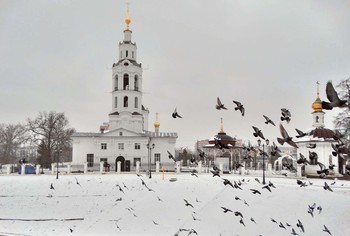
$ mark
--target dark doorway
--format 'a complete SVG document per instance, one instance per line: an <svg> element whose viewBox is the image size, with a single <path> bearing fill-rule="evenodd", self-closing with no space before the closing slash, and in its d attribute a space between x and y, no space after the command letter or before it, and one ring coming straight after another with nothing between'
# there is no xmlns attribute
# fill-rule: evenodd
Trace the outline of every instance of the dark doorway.
<svg viewBox="0 0 350 236"><path fill-rule="evenodd" d="M123 156L119 156L116 158L115 165L115 171L117 171L117 164L119 160L121 163L121 170L123 173L125 166L125 158Z"/></svg>
<svg viewBox="0 0 350 236"><path fill-rule="evenodd" d="M126 160L125 163L125 171L130 172L130 160Z"/></svg>

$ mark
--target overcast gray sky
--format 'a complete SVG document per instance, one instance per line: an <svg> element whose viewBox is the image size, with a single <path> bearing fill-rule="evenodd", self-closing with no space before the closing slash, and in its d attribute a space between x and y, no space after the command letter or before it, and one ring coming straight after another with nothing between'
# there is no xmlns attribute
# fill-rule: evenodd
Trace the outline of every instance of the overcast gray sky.
<svg viewBox="0 0 350 236"><path fill-rule="evenodd" d="M280 108L288 108L292 114L292 121L284 126L291 136L295 136L295 128L304 130L312 127L311 103L316 99L316 81L320 81L320 97L325 100L325 83L331 79L335 85L350 77L350 1L295 1L175 0L139 1L131 1L130 8L132 39L138 45L138 60L143 66L143 103L150 111L149 127L152 131L155 113L159 112L160 130L164 132L178 132L177 147L193 147L196 140L210 138L220 130L220 118L224 118L224 130L231 136L254 142L252 124L261 129L266 137L273 140L280 136L278 128L264 124L263 113L279 124ZM0 102L1 110L0 123L24 123L28 117L35 117L41 111L51 111L64 112L70 121L70 125L80 132L99 131L99 125L108 120L108 114L111 110L111 65L118 60L118 43L123 40L124 20L126 13L126 2L119 0L105 0L101 1L77 0L42 1L38 0L0 0L0 77L1 85ZM233 99L243 103L247 112L243 118L234 108ZM332 129L332 117L339 112L338 108L331 112L326 111L326 125ZM215 109L217 96L230 110L220 111ZM176 106L183 119L172 119L171 114Z"/></svg>

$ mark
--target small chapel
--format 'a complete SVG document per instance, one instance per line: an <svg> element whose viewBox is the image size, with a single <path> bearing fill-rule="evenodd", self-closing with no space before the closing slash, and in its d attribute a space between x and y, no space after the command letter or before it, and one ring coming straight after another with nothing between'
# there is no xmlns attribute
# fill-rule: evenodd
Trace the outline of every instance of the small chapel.
<svg viewBox="0 0 350 236"><path fill-rule="evenodd" d="M319 96L319 82L317 82L317 95L316 100L312 103L312 107L313 111L312 114L312 128L306 132L307 134L306 136L298 138L296 142L298 146L298 155L302 154L303 156L307 158L310 164L304 166L303 174L307 176L318 176L317 171L320 170L320 165L317 163L322 163L327 169L330 166L334 165L333 169L334 170L330 169L330 176L338 176L342 167L342 160L339 160L338 156L333 156L332 153L333 150L331 145L338 143L334 138L335 134L333 130L326 128L324 123L325 113L322 108L322 102Z"/></svg>
<svg viewBox="0 0 350 236"><path fill-rule="evenodd" d="M112 74L111 112L109 114L109 121L100 126L99 132L77 132L72 136L73 146L72 167L87 163L89 170L97 169L102 161L110 166L110 171L117 171L117 163L121 162L121 171L130 171L134 169L139 161L141 170L146 170L151 167L154 170L156 161L163 167L170 168L174 165L172 160L168 158L168 151L175 157L175 145L178 136L176 132L160 132L160 123L158 119L158 113L156 113L156 119L154 123L154 131L148 130L149 114L149 110L142 104L142 83L143 79L142 74L142 64L137 62L137 48L136 43L131 40L132 32L130 29L131 20L128 12L125 21L126 25L123 42L119 42L118 62L113 63Z"/></svg>

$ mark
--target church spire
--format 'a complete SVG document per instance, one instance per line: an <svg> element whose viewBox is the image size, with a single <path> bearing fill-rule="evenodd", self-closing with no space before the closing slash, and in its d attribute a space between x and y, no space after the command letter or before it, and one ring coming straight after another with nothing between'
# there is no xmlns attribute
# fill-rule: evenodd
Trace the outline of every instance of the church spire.
<svg viewBox="0 0 350 236"><path fill-rule="evenodd" d="M225 133L223 127L223 118L221 118L221 122L220 133Z"/></svg>
<svg viewBox="0 0 350 236"><path fill-rule="evenodd" d="M127 3L127 15L125 19L126 26L126 30L128 30L129 32L130 28L129 26L130 26L131 21L129 13L129 4L131 3L127 2L126 5Z"/></svg>

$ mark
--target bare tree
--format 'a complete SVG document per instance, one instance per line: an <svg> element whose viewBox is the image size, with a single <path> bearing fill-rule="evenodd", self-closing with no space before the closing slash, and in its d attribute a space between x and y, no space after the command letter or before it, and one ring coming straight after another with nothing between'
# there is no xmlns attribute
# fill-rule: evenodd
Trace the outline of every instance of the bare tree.
<svg viewBox="0 0 350 236"><path fill-rule="evenodd" d="M15 163L17 160L17 150L21 144L25 143L27 141L28 137L26 133L26 131L25 126L24 126L20 124L0 124L0 161L2 164Z"/></svg>
<svg viewBox="0 0 350 236"><path fill-rule="evenodd" d="M63 113L57 113L54 111L48 112L42 112L34 119L28 118L27 122L28 122L27 126L29 131L30 131L32 140L36 142L40 146L41 150L43 150L42 154L47 155L47 160L54 162L54 158L57 152L62 152L65 148L69 148L71 145L71 135L76 131L69 127L69 122Z"/></svg>
<svg viewBox="0 0 350 236"><path fill-rule="evenodd" d="M349 106L345 108L342 108L341 110L335 118L333 122L336 128L340 129L347 139L350 137L350 113ZM336 87L341 89L338 92L339 98L341 99L348 100L348 104L350 101L350 78L347 79L342 81Z"/></svg>

